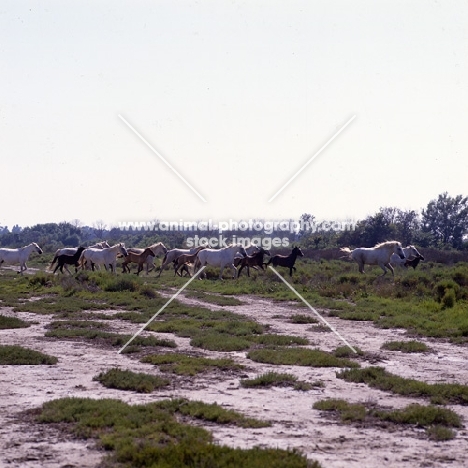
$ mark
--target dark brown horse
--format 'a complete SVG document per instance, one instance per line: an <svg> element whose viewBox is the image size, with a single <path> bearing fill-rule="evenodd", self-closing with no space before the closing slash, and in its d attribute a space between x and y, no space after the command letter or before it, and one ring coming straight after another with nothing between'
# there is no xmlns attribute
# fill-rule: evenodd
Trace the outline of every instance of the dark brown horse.
<svg viewBox="0 0 468 468"><path fill-rule="evenodd" d="M293 247L291 254L287 256L281 255L276 255L270 258L269 262L264 265L268 266L271 262L274 267L279 266L289 268L289 273L292 278L292 270L297 271L294 265L297 257L299 256L303 257L303 254L300 248L296 246L297 247Z"/></svg>
<svg viewBox="0 0 468 468"><path fill-rule="evenodd" d="M242 270L246 267L248 276L250 277L250 267L251 267L257 270L259 266L264 271L264 255L270 256L270 251L266 250L261 247L259 251L251 255L244 257L235 258L234 262L234 266L239 267L237 276L239 277Z"/></svg>
<svg viewBox="0 0 468 468"><path fill-rule="evenodd" d="M72 255L62 254L55 256L50 266L50 269L57 260L57 264L53 272L54 275L59 268L63 275L63 266L67 271L71 275L67 265L75 265L75 273L77 272L79 265L78 261L82 253L85 249L85 247L79 247L76 252L76 253Z"/></svg>

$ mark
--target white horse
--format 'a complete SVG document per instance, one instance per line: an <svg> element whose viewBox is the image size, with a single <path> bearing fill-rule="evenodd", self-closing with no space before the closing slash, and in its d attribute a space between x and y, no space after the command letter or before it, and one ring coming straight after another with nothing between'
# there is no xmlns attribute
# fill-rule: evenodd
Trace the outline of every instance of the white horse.
<svg viewBox="0 0 468 468"><path fill-rule="evenodd" d="M172 249L166 252L161 265L158 277L160 277L163 270L165 266L175 261L181 255L188 254L192 254L196 253L199 249L199 247L193 247L195 248L187 249Z"/></svg>
<svg viewBox="0 0 468 468"><path fill-rule="evenodd" d="M351 259L358 263L360 272L364 273L364 264L375 265L379 265L384 272L382 276L383 276L387 273L387 269L391 271L394 277L394 270L390 262L390 258L392 254L396 254L401 259L406 259L401 243L396 241L389 241L377 244L374 248L357 248L351 251L348 247L339 249L347 255Z"/></svg>
<svg viewBox="0 0 468 468"><path fill-rule="evenodd" d="M233 272L233 278L235 278L237 274L237 269L234 264L234 259L238 253L246 257L246 252L244 247L240 245L231 245L227 247L219 249L204 249L199 252L195 264L194 271L196 272L202 266L209 265L217 267L220 267L220 273L219 278L222 279L222 274L225 267L229 266Z"/></svg>
<svg viewBox="0 0 468 468"><path fill-rule="evenodd" d="M154 254L154 256L149 255L144 263L146 266L146 275L155 268L154 261L156 256L162 253L166 254L168 251L162 242L159 242L148 247ZM143 253L145 249L137 248L128 248L127 251L129 254L134 253L138 255ZM129 261L125 263L130 263Z"/></svg>
<svg viewBox="0 0 468 468"><path fill-rule="evenodd" d="M80 265L84 269L85 262L88 266L87 267L89 270L89 264L94 271L94 265L102 265L109 266L112 272L116 272L117 255L120 253L125 257L127 256L127 251L123 243L119 243L111 247L102 249L90 248L85 249L82 253L79 260Z"/></svg>
<svg viewBox="0 0 468 468"><path fill-rule="evenodd" d="M14 249L4 248L0 248L0 264L4 263L9 264L13 264L20 263L20 270L18 273L22 275L24 271L28 269L26 262L28 261L30 254L34 251L40 254L44 253L42 250L35 242L23 247Z"/></svg>
<svg viewBox="0 0 468 468"><path fill-rule="evenodd" d="M424 260L424 258L417 249L412 245L410 245L402 249L406 257L405 259L401 259L397 254L392 254L390 258L390 263L394 266L399 266L403 267L406 266L406 261L412 257L415 258L419 258L420 260Z"/></svg>
<svg viewBox="0 0 468 468"><path fill-rule="evenodd" d="M75 255L78 250L78 247L74 248L67 248L57 249L54 255L54 257L49 267L50 271L60 255L67 255L71 256ZM103 241L98 243L97 243L88 247L89 248L94 248L98 249L109 248L110 246L107 241Z"/></svg>

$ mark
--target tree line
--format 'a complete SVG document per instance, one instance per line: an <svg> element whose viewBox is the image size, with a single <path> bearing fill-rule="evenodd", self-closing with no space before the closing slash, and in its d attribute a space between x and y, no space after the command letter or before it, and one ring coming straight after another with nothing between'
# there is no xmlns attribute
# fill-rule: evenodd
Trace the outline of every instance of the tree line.
<svg viewBox="0 0 468 468"><path fill-rule="evenodd" d="M354 229L339 230L334 223L319 223L311 213L303 213L297 223L299 227L294 233L283 229L273 229L268 234L252 229L224 231L223 236L240 238L251 237L287 237L290 243L299 243L305 248L320 249L347 246L356 247L360 246L369 247L386 240L397 239L405 245L413 244L425 248L468 250L468 198L461 195L452 197L446 191L433 200L419 213L413 210L404 210L394 207L383 207L376 213L354 223ZM130 246L143 246L162 241L168 248L181 247L186 239L188 233L183 229L163 230L157 227L150 230L107 228L104 222L98 221L92 226L82 226L75 220L74 222L48 223L22 228L16 225L10 230L0 225L0 247L17 247L36 242L47 252L65 246L75 247L103 240L124 242ZM189 234L207 237L218 236L219 232L215 229L197 229Z"/></svg>

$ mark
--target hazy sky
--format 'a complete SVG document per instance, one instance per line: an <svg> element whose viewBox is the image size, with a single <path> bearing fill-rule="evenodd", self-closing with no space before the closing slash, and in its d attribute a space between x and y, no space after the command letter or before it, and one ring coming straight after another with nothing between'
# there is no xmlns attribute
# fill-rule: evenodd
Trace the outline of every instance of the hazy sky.
<svg viewBox="0 0 468 468"><path fill-rule="evenodd" d="M385 206L419 210L441 193L468 195L468 28L468 5L467 1L313 1L237 0L187 1L2 1L0 8L0 134L2 167L0 225L29 225L78 219L87 224L103 219L110 227L120 221L272 218L298 218L304 211L325 219L362 218ZM355 114L355 118L302 173L269 204L268 200ZM122 116L206 199L206 203L184 184L118 116Z"/></svg>

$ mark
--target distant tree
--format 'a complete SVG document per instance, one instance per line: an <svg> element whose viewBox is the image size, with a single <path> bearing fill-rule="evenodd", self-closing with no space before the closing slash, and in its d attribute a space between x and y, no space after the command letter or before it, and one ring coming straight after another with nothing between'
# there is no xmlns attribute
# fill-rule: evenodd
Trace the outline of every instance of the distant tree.
<svg viewBox="0 0 468 468"><path fill-rule="evenodd" d="M103 220L97 220L93 225L94 232L97 238L101 240L102 241L104 237L104 233L106 232L107 226L104 222Z"/></svg>
<svg viewBox="0 0 468 468"><path fill-rule="evenodd" d="M415 243L415 239L420 231L421 225L420 216L416 211L412 210L404 211L399 209L398 211L395 222L397 229L397 239L405 246Z"/></svg>
<svg viewBox="0 0 468 468"><path fill-rule="evenodd" d="M463 244L463 238L468 232L468 198L461 195L450 197L446 191L435 200L430 201L426 209L422 211L422 228L423 232L430 233L436 247L450 246L454 248L462 248Z"/></svg>

